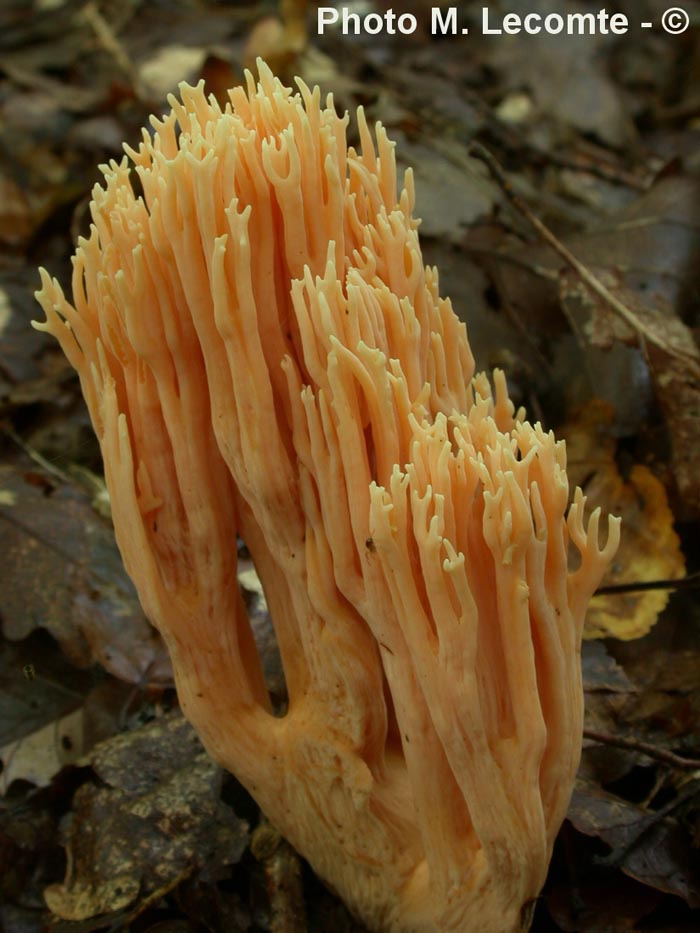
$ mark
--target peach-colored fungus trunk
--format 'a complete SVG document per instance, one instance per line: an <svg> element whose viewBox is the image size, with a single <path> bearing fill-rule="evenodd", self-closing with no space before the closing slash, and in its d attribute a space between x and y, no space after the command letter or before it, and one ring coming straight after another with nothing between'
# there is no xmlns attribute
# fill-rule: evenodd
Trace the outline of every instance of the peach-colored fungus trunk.
<svg viewBox="0 0 700 933"><path fill-rule="evenodd" d="M136 150L127 149L144 194L133 191L128 160L104 167L105 186L93 189L93 230L75 254L72 305L45 272L39 297L51 332L77 370L102 450L119 546L147 613L170 646L182 707L212 755L239 778L286 837L372 930L513 931L543 883L555 835L565 814L580 753L582 722L580 639L587 604L619 542L618 522L611 519L606 546L599 547L597 511L586 527L580 490L569 507L564 445L513 411L502 374L475 377L466 331L438 290L437 272L423 265L414 218L411 173L398 195L394 148L380 125L373 137L359 110L361 154L346 146L346 121L301 82L295 94L260 64L260 81L232 91L226 109L187 84ZM264 586L283 661L289 696L288 713L274 717L236 578L237 533L247 542ZM581 554L577 570L566 570L570 540Z"/></svg>

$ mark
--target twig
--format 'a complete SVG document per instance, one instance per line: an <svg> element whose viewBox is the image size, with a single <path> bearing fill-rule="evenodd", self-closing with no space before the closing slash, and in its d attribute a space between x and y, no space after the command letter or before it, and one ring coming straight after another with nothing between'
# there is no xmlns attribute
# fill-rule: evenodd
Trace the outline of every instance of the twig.
<svg viewBox="0 0 700 933"><path fill-rule="evenodd" d="M469 148L471 153L485 162L507 198L516 209L530 224L544 241L581 277L582 281L639 335L673 357L680 358L694 358L689 354L677 348L658 335L642 321L597 278L548 228L533 212L513 188L503 169L491 152L478 142L472 142Z"/></svg>
<svg viewBox="0 0 700 933"><path fill-rule="evenodd" d="M607 856L594 856L594 863L599 866L617 868L622 867L627 859L637 849L652 830L691 800L698 796L700 786L698 781L691 778L685 787L680 790L677 797L659 810L650 814L646 823L634 833L633 838L618 851L613 851Z"/></svg>
<svg viewBox="0 0 700 933"><path fill-rule="evenodd" d="M594 595L619 595L627 593L640 592L665 589L677 590L684 589L694 589L700 587L700 571L677 579L665 579L614 584L600 587L595 591Z"/></svg>
<svg viewBox="0 0 700 933"><path fill-rule="evenodd" d="M590 729L584 729L583 734L584 738L602 744L638 752L650 758L660 761L680 770L700 770L700 759L693 759L680 756L672 752L658 748L651 744L638 740Z"/></svg>
<svg viewBox="0 0 700 933"><path fill-rule="evenodd" d="M558 153L545 151L536 146L529 145L530 154L561 168L596 176L612 183L622 184L640 191L646 191L649 187L648 180L618 167L595 161L579 153L573 153L573 155L563 155Z"/></svg>
<svg viewBox="0 0 700 933"><path fill-rule="evenodd" d="M64 483L70 483L70 477L62 470L53 464L37 451L23 440L17 432L8 423L4 422L0 426L0 431L4 434L23 451L39 466L52 476Z"/></svg>
<svg viewBox="0 0 700 933"><path fill-rule="evenodd" d="M118 66L135 86L137 79L136 69L124 46L117 37L112 27L100 10L95 0L90 0L81 11L82 18L92 29L102 49L110 55Z"/></svg>

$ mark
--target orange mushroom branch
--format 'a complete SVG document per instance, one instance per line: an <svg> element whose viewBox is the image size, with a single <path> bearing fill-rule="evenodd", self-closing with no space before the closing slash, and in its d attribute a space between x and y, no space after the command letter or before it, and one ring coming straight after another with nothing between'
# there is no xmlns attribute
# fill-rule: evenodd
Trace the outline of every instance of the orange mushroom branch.
<svg viewBox="0 0 700 933"><path fill-rule="evenodd" d="M374 140L359 110L360 153L346 146L346 121L301 82L295 94L260 64L260 83L234 89L224 110L199 87L187 87L123 162L102 167L106 181L93 192L91 235L78 243L71 299L42 271L43 328L55 336L78 373L102 450L119 546L147 613L170 647L182 706L211 753L240 779L279 828L371 929L511 931L542 885L556 832L566 811L580 752L582 721L580 642L586 605L619 543L618 520L610 519L606 544L598 545L598 512L585 526L580 490L569 510L564 446L513 410L502 374L475 376L466 330L438 289L437 271L423 265L414 217L411 172L398 193L393 145L380 125ZM290 696L286 715L274 716L236 576L237 534L247 542L266 592ZM567 571L570 540L582 554L577 571ZM143 192L135 193L130 160Z"/></svg>

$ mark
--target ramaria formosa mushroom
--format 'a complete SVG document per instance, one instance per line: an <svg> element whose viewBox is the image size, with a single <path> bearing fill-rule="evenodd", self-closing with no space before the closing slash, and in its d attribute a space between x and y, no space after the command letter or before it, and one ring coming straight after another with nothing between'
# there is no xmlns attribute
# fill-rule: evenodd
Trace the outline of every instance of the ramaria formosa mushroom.
<svg viewBox="0 0 700 933"><path fill-rule="evenodd" d="M513 411L502 374L475 377L465 328L438 292L437 272L423 265L414 218L411 172L398 195L393 144L378 125L375 142L359 110L360 154L345 144L346 121L301 82L295 94L260 64L260 84L234 89L224 112L201 88L186 87L136 151L127 149L144 194L135 193L127 160L104 167L105 184L94 188L92 233L75 254L72 305L44 271L39 296L46 322L77 371L101 445L118 542L147 614L162 632L172 656L181 704L211 754L238 777L281 831L371 929L503 932L517 929L544 880L555 835L565 814L580 753L582 722L580 640L586 605L618 545L618 522L611 519L605 547L598 546L598 512L585 524L580 490L569 507L564 446ZM247 543L266 591L290 696L286 715L274 716L236 577L237 534ZM569 541L581 552L576 571L567 571Z"/></svg>

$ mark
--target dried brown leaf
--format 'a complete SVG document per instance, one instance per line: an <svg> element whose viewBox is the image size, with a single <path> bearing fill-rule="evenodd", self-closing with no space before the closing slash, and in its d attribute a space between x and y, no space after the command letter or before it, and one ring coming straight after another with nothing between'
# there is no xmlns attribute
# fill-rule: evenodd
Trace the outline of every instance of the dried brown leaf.
<svg viewBox="0 0 700 933"><path fill-rule="evenodd" d="M93 509L87 496L76 487L48 477L34 469L33 465L0 464L0 532L4 543L3 572L6 583L0 593L1 624L4 636L13 641L21 640L38 626L49 631L72 661L81 668L98 662L117 677L131 682L171 680L170 666L163 643L144 616L115 546L112 529Z"/></svg>
<svg viewBox="0 0 700 933"><path fill-rule="evenodd" d="M647 357L658 400L664 415L671 441L671 464L680 502L680 510L687 516L700 516L700 422L700 357L689 329L677 319L673 324L676 331L683 331L678 338L694 351L692 356L680 360L654 346L647 347Z"/></svg>
<svg viewBox="0 0 700 933"><path fill-rule="evenodd" d="M675 817L659 817L656 813L641 808L603 790L591 782L578 779L568 814L569 819L579 832L600 838L611 847L611 858L625 874L655 889L681 897L692 907L700 907L700 862L694 858L688 842L686 829Z"/></svg>
<svg viewBox="0 0 700 933"><path fill-rule="evenodd" d="M52 913L65 920L80 920L129 908L135 917L140 902L146 904L155 892L162 896L199 868L236 864L248 842L248 828L219 798L221 769L205 754L193 730L180 714L173 714L134 731L117 736L95 748L92 764L100 784L84 784L75 795L72 814L65 825L65 842L69 855L69 868L64 882L45 889L45 899Z"/></svg>

